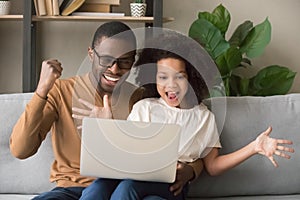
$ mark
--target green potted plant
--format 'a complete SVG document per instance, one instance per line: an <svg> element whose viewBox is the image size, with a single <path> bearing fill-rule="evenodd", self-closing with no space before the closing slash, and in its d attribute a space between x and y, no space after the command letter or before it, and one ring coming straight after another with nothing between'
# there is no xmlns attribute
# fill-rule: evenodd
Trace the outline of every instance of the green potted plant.
<svg viewBox="0 0 300 200"><path fill-rule="evenodd" d="M130 3L131 16L132 15L134 17L141 17L145 16L146 10L146 6L147 6L145 2L143 1L145 0L136 0L132 3Z"/></svg>
<svg viewBox="0 0 300 200"><path fill-rule="evenodd" d="M225 89L226 96L265 96L285 94L289 91L293 83L296 73L283 66L275 65L271 65L263 68L255 75L251 77L238 73L238 69L250 70L254 68L250 59L260 56L263 52L265 48L269 43L271 39L271 25L267 17L262 23L255 26L248 20L239 25L235 30L230 38L226 40L226 33L230 23L231 17L229 11L221 4L215 8L212 13L206 12L198 12L198 18L191 25L189 31L189 36L194 39L205 48L215 62L221 74L223 86ZM213 96L218 96L223 95L217 87L212 92Z"/></svg>
<svg viewBox="0 0 300 200"><path fill-rule="evenodd" d="M10 8L11 4L10 0L0 0L0 15L8 15L10 11Z"/></svg>

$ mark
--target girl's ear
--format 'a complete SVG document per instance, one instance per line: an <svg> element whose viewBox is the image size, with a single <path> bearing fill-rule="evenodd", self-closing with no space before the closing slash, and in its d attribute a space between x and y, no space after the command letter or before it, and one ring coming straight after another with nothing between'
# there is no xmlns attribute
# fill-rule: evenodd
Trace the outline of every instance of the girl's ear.
<svg viewBox="0 0 300 200"><path fill-rule="evenodd" d="M88 47L88 54L90 61L92 61L94 57L94 53L92 48L90 47Z"/></svg>

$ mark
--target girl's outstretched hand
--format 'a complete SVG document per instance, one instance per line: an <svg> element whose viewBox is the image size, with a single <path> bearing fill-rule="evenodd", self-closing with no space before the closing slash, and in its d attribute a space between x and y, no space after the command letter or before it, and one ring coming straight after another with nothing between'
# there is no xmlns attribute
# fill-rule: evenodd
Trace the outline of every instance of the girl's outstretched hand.
<svg viewBox="0 0 300 200"><path fill-rule="evenodd" d="M262 133L256 138L255 143L255 150L256 152L265 156L270 159L270 160L276 168L277 166L278 168L278 164L275 160L273 156L275 154L284 158L290 159L290 155L286 154L286 152L290 152L293 153L294 151L294 149L280 145L281 144L292 144L292 141L283 139L275 139L270 137L270 132L271 134L272 128L270 127L268 127L268 129Z"/></svg>

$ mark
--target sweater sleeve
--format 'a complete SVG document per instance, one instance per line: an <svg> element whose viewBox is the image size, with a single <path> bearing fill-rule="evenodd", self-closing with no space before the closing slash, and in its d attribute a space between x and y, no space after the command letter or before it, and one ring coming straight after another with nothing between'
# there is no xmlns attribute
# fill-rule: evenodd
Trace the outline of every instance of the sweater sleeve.
<svg viewBox="0 0 300 200"><path fill-rule="evenodd" d="M26 106L25 110L15 125L12 132L10 139L10 149L12 154L16 157L22 159L28 158L36 153L42 142L45 138L51 127L56 115L56 113L53 108L50 104L48 98L47 100L42 98L35 93L34 93L33 97Z"/></svg>

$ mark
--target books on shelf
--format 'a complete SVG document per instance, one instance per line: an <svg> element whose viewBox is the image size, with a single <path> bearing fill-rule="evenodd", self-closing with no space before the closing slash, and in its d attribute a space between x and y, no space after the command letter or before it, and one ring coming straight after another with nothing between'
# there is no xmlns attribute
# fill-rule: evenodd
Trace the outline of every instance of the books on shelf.
<svg viewBox="0 0 300 200"><path fill-rule="evenodd" d="M107 4L89 4L85 3L76 11L83 12L109 12L107 13L111 12L111 5Z"/></svg>
<svg viewBox="0 0 300 200"><path fill-rule="evenodd" d="M115 13L99 12L74 12L70 15L75 16L88 16L103 17L121 17L125 16L125 13Z"/></svg>
<svg viewBox="0 0 300 200"><path fill-rule="evenodd" d="M60 15L59 8L59 4L60 4L59 0L52 0L53 15L55 16Z"/></svg>
<svg viewBox="0 0 300 200"><path fill-rule="evenodd" d="M61 6L61 15L69 15L74 12L76 11L85 12L101 12L110 13L111 11L111 5L118 5L120 4L120 0L64 0ZM65 7L64 4L67 4Z"/></svg>
<svg viewBox="0 0 300 200"><path fill-rule="evenodd" d="M116 5L120 5L120 0L34 0L35 11L37 16L55 16L59 15L66 16L70 15L75 12L75 11L80 13L76 13L73 15L90 16L103 16L105 12L106 14L104 15L109 16L124 16L124 13L111 13L111 7Z"/></svg>
<svg viewBox="0 0 300 200"><path fill-rule="evenodd" d="M85 0L85 3L90 4L104 4L109 5L107 4L112 5L120 5L120 0Z"/></svg>
<svg viewBox="0 0 300 200"><path fill-rule="evenodd" d="M61 0L34 0L35 11L37 16L43 16L47 15L51 16L55 15L59 15L59 4L63 1Z"/></svg>
<svg viewBox="0 0 300 200"><path fill-rule="evenodd" d="M35 0L34 2L36 3L36 7L38 11L38 13L37 11L38 15L42 16L47 14L46 11L46 7L45 0Z"/></svg>
<svg viewBox="0 0 300 200"><path fill-rule="evenodd" d="M61 15L65 16L69 15L79 8L84 2L86 0L71 0L71 2L62 10ZM63 0L65 1L67 0Z"/></svg>

